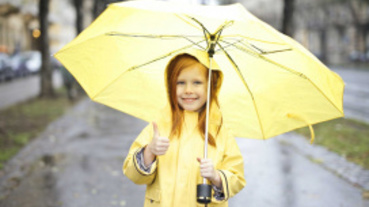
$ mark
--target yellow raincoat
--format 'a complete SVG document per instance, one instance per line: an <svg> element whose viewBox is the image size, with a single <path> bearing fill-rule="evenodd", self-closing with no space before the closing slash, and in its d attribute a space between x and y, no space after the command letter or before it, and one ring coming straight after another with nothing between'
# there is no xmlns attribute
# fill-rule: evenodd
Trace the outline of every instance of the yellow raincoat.
<svg viewBox="0 0 369 207"><path fill-rule="evenodd" d="M123 173L136 184L146 184L147 188L145 198L145 207L152 206L171 207L175 206L184 207L205 206L196 203L196 185L202 183L202 178L200 174L199 164L196 158L203 157L204 140L201 136L197 126L198 120L198 112L193 112L185 111L184 122L182 129L182 136L170 139L170 146L165 155L157 156L156 160L151 167L151 172L147 173L141 170L138 165L136 158L136 154L144 147L149 144L153 136L153 127L151 123L143 130L132 145L127 156L123 166ZM234 137L233 138L223 124L216 139L216 147L208 145L208 158L212 159L215 167L220 173L225 199L222 201L218 201L213 197L211 203L207 206L228 206L228 199L238 193L245 185L243 159ZM170 114L164 115L163 118L157 121L158 128L161 136L169 137L171 126ZM214 132L218 123L210 122L209 128L210 132Z"/></svg>

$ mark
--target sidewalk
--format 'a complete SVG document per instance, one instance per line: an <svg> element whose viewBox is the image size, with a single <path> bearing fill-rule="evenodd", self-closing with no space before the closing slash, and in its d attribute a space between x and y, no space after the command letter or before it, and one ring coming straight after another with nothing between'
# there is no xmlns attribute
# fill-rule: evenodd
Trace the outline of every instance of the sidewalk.
<svg viewBox="0 0 369 207"><path fill-rule="evenodd" d="M143 206L144 186L136 186L122 175L121 169L124 158L132 142L146 123L92 102L86 98L60 119L50 124L48 128L36 139L29 144L14 157L6 166L0 178L0 206L13 207L25 206L30 207L57 206L77 207L84 206L94 207L109 206Z"/></svg>
<svg viewBox="0 0 369 207"><path fill-rule="evenodd" d="M9 82L0 83L0 110L21 102L28 100L37 96L40 92L40 75L39 74L31 76L13 80ZM53 74L53 84L54 88L60 88L63 84L61 72L57 70Z"/></svg>

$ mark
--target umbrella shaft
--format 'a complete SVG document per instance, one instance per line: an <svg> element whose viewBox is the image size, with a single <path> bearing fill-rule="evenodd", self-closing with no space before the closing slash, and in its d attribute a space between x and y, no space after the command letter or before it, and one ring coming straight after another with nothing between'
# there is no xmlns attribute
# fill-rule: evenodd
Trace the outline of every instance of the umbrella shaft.
<svg viewBox="0 0 369 207"><path fill-rule="evenodd" d="M211 78L212 68L211 70L212 64L212 57L208 57L210 58L208 77L207 93L206 110L206 118L205 131L205 135L204 152L204 159L208 158L207 157L208 145L208 127L210 112L210 105L211 99L210 94L211 90ZM203 178L203 184L206 184L206 178Z"/></svg>

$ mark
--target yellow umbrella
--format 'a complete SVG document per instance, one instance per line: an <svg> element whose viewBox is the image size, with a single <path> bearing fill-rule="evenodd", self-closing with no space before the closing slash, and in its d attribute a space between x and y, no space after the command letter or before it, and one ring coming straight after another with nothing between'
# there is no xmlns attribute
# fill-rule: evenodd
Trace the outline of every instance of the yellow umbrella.
<svg viewBox="0 0 369 207"><path fill-rule="evenodd" d="M73 75L85 90L91 99L149 122L157 117L160 110L168 104L164 81L165 66L173 56L185 52L193 54L201 60L205 65L209 66L209 51L213 56L212 69L221 70L225 76L219 96L220 107L225 122L231 129L235 136L260 139L266 139L294 129L343 116L343 97L344 83L338 75L331 71L307 50L292 39L280 33L254 16L239 4L220 6L180 5L168 2L152 1L129 1L111 4L85 31L54 55Z"/></svg>

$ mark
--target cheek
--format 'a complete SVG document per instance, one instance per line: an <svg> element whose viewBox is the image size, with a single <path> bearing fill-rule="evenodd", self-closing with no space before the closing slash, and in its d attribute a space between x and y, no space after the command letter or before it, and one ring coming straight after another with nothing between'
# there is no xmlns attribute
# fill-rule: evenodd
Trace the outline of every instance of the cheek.
<svg viewBox="0 0 369 207"><path fill-rule="evenodd" d="M181 93L181 87L177 86L176 89L176 96L179 96Z"/></svg>
<svg viewBox="0 0 369 207"><path fill-rule="evenodd" d="M202 90L202 95L206 97L207 93L207 85L206 85L202 88L201 92Z"/></svg>

